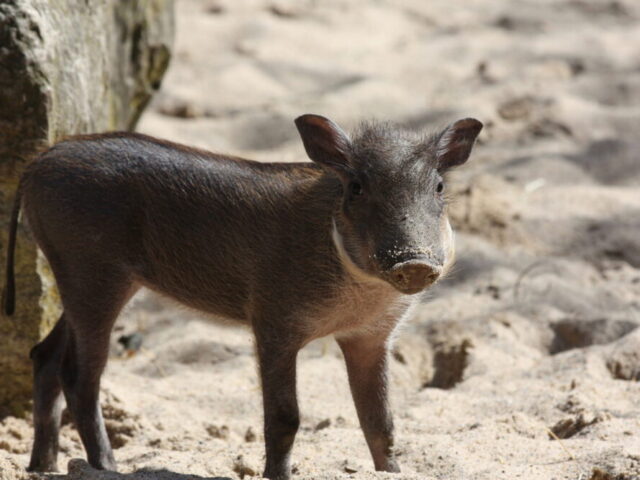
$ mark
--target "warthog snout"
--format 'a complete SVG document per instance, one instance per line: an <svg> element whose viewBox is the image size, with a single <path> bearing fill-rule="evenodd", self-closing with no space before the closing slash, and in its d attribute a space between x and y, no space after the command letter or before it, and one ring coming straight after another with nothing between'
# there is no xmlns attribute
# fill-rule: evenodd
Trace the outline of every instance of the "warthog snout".
<svg viewBox="0 0 640 480"><path fill-rule="evenodd" d="M414 294L421 291L435 282L442 273L443 267L432 263L425 259L412 259L395 265L388 271L388 281L396 288L403 293L408 294Z"/></svg>

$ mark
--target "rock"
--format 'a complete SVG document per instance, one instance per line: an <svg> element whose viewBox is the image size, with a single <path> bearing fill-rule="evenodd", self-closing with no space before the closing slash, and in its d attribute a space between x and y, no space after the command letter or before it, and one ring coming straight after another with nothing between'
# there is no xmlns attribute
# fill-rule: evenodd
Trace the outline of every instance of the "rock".
<svg viewBox="0 0 640 480"><path fill-rule="evenodd" d="M122 346L123 350L123 356L130 357L134 355L141 349L143 341L143 335L139 332L134 332L131 334L125 335L121 335L118 339L118 343Z"/></svg>
<svg viewBox="0 0 640 480"><path fill-rule="evenodd" d="M6 249L7 223L19 177L29 160L38 149L73 134L133 128L154 91L158 89L164 72L168 65L173 34L173 0L142 0L138 2L89 2L33 0L5 0L0 6L0 153L0 263L4 267ZM60 315L59 300L50 271L23 225L19 230L16 254L16 311L13 317L0 320L0 414L23 414L31 397L31 367L28 357L29 349L47 333Z"/></svg>

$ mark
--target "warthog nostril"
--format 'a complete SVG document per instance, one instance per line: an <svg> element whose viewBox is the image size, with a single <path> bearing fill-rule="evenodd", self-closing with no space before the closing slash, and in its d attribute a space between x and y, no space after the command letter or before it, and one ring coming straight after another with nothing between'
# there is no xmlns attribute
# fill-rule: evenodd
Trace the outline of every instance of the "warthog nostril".
<svg viewBox="0 0 640 480"><path fill-rule="evenodd" d="M395 265L389 272L388 279L391 284L404 293L410 294L419 292L435 282L442 272L442 266L433 265L422 260L410 260Z"/></svg>
<svg viewBox="0 0 640 480"><path fill-rule="evenodd" d="M400 284L405 283L406 283L407 278L403 272L399 271L393 274L393 277L396 282Z"/></svg>

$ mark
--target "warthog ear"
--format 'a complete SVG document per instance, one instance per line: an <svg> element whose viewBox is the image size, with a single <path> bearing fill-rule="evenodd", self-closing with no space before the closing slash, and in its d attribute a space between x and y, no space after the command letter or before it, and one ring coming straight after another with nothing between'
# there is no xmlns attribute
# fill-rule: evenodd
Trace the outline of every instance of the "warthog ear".
<svg viewBox="0 0 640 480"><path fill-rule="evenodd" d="M313 161L330 168L340 174L348 173L352 171L349 154L351 147L351 142L348 136L339 126L329 119L319 115L310 114L306 114L296 118L295 123L301 137L308 156Z"/></svg>
<svg viewBox="0 0 640 480"><path fill-rule="evenodd" d="M481 122L472 118L466 118L457 121L449 126L437 137L436 144L436 154L439 170L445 170L465 163L469 156L475 141L483 126Z"/></svg>

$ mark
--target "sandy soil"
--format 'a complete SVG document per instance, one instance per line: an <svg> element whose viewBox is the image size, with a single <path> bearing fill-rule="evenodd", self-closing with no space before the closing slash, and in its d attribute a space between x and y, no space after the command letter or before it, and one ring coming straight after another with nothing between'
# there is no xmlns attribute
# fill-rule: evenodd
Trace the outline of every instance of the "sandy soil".
<svg viewBox="0 0 640 480"><path fill-rule="evenodd" d="M471 161L455 174L449 187L456 197L451 213L457 231L458 265L447 281L438 286L399 337L392 366L393 398L402 475L375 474L351 401L341 355L330 338L308 346L299 357L299 395L303 418L294 451L295 478L306 479L626 479L640 479L640 151L640 4L634 0L523 0L516 2L447 0L207 1L185 0L178 2L178 35L174 61L161 92L140 124L140 131L199 146L268 161L292 161L306 158L291 119L305 112L323 113L349 128L370 117L392 120L416 130L431 130L462 116L476 116L486 125ZM262 470L261 402L251 337L246 331L199 321L199 316L143 292L119 320L103 388L105 416L122 474L99 474L88 467L76 433L67 422L62 430L60 467L72 478L109 480L247 478ZM0 479L24 479L32 433L29 420L6 418L0 422ZM143 351L129 358L121 357L117 337L135 332L143 334Z"/></svg>

